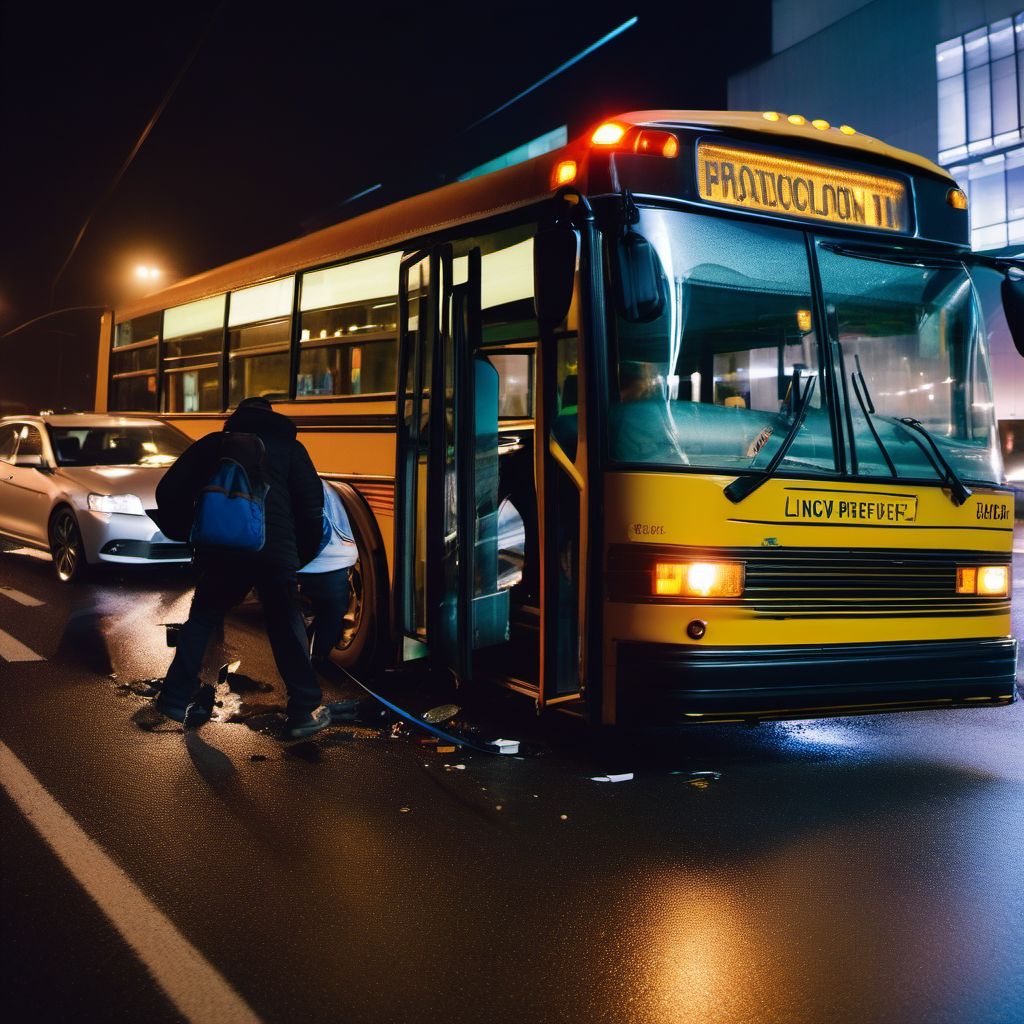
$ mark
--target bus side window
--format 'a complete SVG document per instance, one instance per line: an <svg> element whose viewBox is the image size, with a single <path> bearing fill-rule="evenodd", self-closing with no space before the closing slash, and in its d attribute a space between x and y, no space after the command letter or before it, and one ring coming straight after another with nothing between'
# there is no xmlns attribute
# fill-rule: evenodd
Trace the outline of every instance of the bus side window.
<svg viewBox="0 0 1024 1024"><path fill-rule="evenodd" d="M348 396L371 394L393 394L396 389L397 356L398 280L401 253L388 253L366 259L305 273L301 280L299 361L295 397Z"/></svg>
<svg viewBox="0 0 1024 1024"><path fill-rule="evenodd" d="M488 353L488 357L499 375L499 419L532 419L534 415L534 355L528 352L509 352L507 353Z"/></svg>
<svg viewBox="0 0 1024 1024"><path fill-rule="evenodd" d="M552 432L555 440L572 461L575 460L578 436L578 338L573 334L558 337L556 375L556 406Z"/></svg>

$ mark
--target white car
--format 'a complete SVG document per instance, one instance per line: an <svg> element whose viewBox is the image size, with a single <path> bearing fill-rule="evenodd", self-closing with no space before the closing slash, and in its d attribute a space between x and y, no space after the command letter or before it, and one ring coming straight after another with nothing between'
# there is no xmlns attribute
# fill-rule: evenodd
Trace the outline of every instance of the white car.
<svg viewBox="0 0 1024 1024"><path fill-rule="evenodd" d="M46 414L0 417L0 539L51 552L58 578L65 582L79 581L95 563L144 564L190 561L189 545L167 540L145 510L155 508L155 489L165 470L192 442L188 436L161 420L96 414Z"/></svg>

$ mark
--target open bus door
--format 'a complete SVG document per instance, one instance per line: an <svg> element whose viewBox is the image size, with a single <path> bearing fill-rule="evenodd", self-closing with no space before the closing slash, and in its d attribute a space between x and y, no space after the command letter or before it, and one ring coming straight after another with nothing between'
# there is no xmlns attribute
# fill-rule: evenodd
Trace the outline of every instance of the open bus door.
<svg viewBox="0 0 1024 1024"><path fill-rule="evenodd" d="M555 221L540 231L535 240L535 303L540 331L538 378L542 383L542 399L539 404L537 437L538 493L541 528L542 573L541 670L537 700L538 707L577 703L585 691L588 662L594 661L595 689L589 696L589 718L598 720L600 661L586 656L595 618L587 598L597 585L588 572L592 539L589 524L594 513L587 429L594 407L586 397L593 388L594 367L587 358L585 342L593 327L587 314L594 286L587 275L593 273L594 255L587 250L594 232L573 225L570 207L561 210Z"/></svg>
<svg viewBox="0 0 1024 1024"><path fill-rule="evenodd" d="M400 662L428 657L434 665L448 667L460 681L473 678L473 650L507 642L509 627L509 593L498 588L498 373L481 350L480 305L481 258L478 249L455 260L450 245L406 256L401 265L399 300L399 420L396 473L394 622L401 638Z"/></svg>

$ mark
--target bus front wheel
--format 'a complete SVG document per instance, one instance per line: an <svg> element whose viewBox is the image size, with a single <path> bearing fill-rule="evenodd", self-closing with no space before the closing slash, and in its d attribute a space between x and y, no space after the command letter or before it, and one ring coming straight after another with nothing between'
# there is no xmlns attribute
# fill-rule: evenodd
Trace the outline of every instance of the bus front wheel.
<svg viewBox="0 0 1024 1024"><path fill-rule="evenodd" d="M331 654L331 660L340 667L356 675L370 675L379 667L384 639L388 634L388 606L386 561L383 544L375 518L362 497L348 483L332 482L346 509L358 551L358 561L350 571L351 594L349 607L344 618L341 638Z"/></svg>

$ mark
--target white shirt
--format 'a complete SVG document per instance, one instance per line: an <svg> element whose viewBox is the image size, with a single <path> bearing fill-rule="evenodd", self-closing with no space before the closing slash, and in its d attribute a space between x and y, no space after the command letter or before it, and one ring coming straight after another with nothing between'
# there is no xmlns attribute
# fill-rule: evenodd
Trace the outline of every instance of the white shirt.
<svg viewBox="0 0 1024 1024"><path fill-rule="evenodd" d="M348 516L343 503L334 488L322 480L324 495L324 518L330 529L330 539L322 551L310 562L299 570L300 573L321 573L350 568L358 559L358 550L354 540Z"/></svg>

